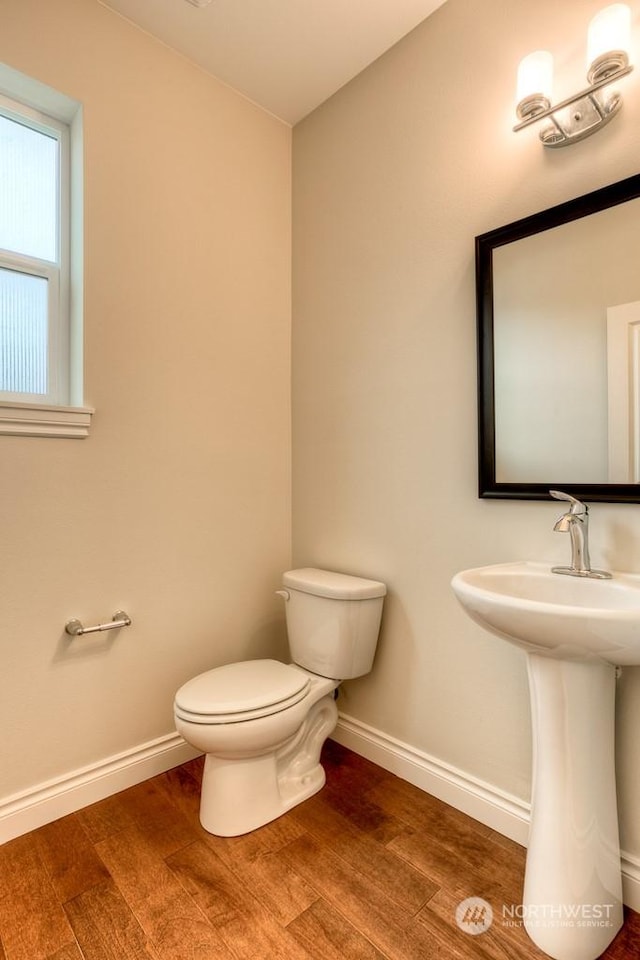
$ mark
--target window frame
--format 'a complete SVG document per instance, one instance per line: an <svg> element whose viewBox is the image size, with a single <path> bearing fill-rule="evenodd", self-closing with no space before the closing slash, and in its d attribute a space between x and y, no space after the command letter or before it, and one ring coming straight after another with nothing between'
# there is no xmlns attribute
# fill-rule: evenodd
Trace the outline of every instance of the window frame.
<svg viewBox="0 0 640 960"><path fill-rule="evenodd" d="M48 282L48 395L0 391L0 435L82 438L88 436L93 409L83 404L83 235L82 106L65 95L0 63L0 114L55 139L58 143L57 261L50 261L0 249L0 267L45 278Z"/></svg>

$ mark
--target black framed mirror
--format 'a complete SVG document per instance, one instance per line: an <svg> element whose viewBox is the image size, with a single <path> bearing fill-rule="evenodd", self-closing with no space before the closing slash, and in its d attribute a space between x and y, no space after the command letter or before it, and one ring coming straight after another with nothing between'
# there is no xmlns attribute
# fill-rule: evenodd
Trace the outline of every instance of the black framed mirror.
<svg viewBox="0 0 640 960"><path fill-rule="evenodd" d="M549 488L562 489L585 501L640 502L640 174L476 237L479 434L479 496L484 498L547 499Z"/></svg>

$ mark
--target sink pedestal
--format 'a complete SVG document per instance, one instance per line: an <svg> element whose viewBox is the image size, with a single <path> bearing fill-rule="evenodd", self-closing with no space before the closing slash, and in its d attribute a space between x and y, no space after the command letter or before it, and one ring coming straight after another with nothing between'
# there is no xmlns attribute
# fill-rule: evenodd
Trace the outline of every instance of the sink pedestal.
<svg viewBox="0 0 640 960"><path fill-rule="evenodd" d="M557 960L593 960L601 955L622 925L622 893L614 760L615 667L596 660L570 661L527 653L533 728L533 764L532 809L523 901L525 926L530 937L541 949Z"/></svg>

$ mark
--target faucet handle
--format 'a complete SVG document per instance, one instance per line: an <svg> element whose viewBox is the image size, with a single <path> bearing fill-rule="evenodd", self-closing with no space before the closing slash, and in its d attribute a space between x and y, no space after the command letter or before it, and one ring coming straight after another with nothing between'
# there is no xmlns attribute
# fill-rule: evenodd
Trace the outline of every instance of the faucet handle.
<svg viewBox="0 0 640 960"><path fill-rule="evenodd" d="M575 514L584 513L588 513L588 508L586 504L566 492L555 490L549 490L549 495L553 498L557 500L569 502L571 505L571 513Z"/></svg>

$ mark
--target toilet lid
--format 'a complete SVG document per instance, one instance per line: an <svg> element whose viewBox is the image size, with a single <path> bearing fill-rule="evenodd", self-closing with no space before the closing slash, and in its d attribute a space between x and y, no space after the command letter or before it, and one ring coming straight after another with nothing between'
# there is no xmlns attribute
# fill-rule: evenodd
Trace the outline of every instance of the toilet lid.
<svg viewBox="0 0 640 960"><path fill-rule="evenodd" d="M295 704L305 696L311 683L310 677L295 666L272 660L257 660L228 664L203 673L184 684L176 693L175 708L178 715L192 722L213 723L238 722L270 715Z"/></svg>

